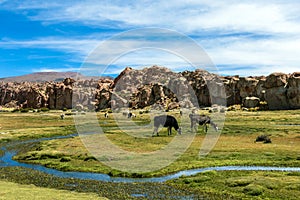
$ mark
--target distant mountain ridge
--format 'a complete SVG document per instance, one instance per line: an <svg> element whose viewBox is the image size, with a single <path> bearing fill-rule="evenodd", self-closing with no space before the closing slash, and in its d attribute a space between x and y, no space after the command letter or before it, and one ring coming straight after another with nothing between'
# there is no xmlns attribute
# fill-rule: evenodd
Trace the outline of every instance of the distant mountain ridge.
<svg viewBox="0 0 300 200"><path fill-rule="evenodd" d="M4 78L0 78L0 81L7 82L49 82L53 81L56 82L60 82L67 78L86 80L96 79L96 80L100 78L99 76L85 76L79 73L75 72L35 72L37 73L28 74L20 76L8 77ZM109 77L104 77L107 78L111 78Z"/></svg>

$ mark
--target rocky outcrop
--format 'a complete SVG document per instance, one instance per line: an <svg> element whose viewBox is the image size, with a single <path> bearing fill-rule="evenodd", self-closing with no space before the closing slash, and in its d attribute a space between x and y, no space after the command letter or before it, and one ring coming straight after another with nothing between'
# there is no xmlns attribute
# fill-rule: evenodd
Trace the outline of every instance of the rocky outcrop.
<svg viewBox="0 0 300 200"><path fill-rule="evenodd" d="M227 105L231 105L240 104L241 100L240 91L238 88L239 78L239 76L226 76L228 77L223 77L223 82L225 89L226 95L226 99Z"/></svg>
<svg viewBox="0 0 300 200"><path fill-rule="evenodd" d="M98 110L105 109L110 107L115 108L129 107L134 108L143 108L149 106L161 109L174 109L180 107L184 107L189 108L197 106L210 106L214 104L223 105L228 105L241 104L248 108L261 107L272 109L300 109L300 72L296 72L292 74L277 73L273 73L268 76L252 77L227 76L223 77L198 69L194 71L185 71L180 73L176 73L166 68L157 66L153 66L140 70L136 70L129 67L125 68L114 80L106 78L87 80L75 80L71 78L67 78L60 82L45 82L41 83L27 82L18 83L16 82L0 83L0 105L6 107L35 108L47 107L51 109L76 108L81 109Z"/></svg>
<svg viewBox="0 0 300 200"><path fill-rule="evenodd" d="M254 108L259 106L260 104L260 99L257 97L246 97L243 104L245 106L243 107L250 108Z"/></svg>
<svg viewBox="0 0 300 200"><path fill-rule="evenodd" d="M248 77L244 78L236 77L226 77L224 82L226 90L227 98L227 105L240 104L245 101L245 97L257 97L262 101L265 108L267 104L268 109L274 110L279 109L300 109L300 73L296 72L292 74L286 74L276 72L278 73L273 73L266 77L262 76L258 77ZM249 101L248 99L246 105Z"/></svg>
<svg viewBox="0 0 300 200"><path fill-rule="evenodd" d="M103 109L108 107L108 105L111 105L111 98L112 92L111 88L113 84L113 80L109 79L101 79L97 81L93 80L87 81L88 80L82 81L78 81L74 84L73 89L73 107L82 107L83 109L96 110Z"/></svg>
<svg viewBox="0 0 300 200"><path fill-rule="evenodd" d="M26 82L18 83L2 83L4 82L0 83L0 105L4 106L5 107L12 107L17 108L15 107L26 108L38 108L47 106L47 97L45 93L45 89L44 85L35 83L35 84L30 83Z"/></svg>
<svg viewBox="0 0 300 200"><path fill-rule="evenodd" d="M196 105L194 101L197 100L197 105L202 106L209 106L213 104L219 103L217 99L222 99L222 96L224 99L226 95L222 92L223 83L219 76L215 75L203 70L198 69L193 72L191 71L186 71L181 73L182 75L187 81L186 85L190 85L192 90L190 91L191 90L187 88L183 91L189 91L188 93L192 96L190 99L192 100L191 104ZM197 99L193 98L193 97L195 94L196 98ZM225 90L223 87L223 91L225 92Z"/></svg>
<svg viewBox="0 0 300 200"><path fill-rule="evenodd" d="M300 108L300 72L296 72L292 74L291 74L288 79L288 85L287 83L288 88L287 93L287 97L289 105L290 108L295 109Z"/></svg>
<svg viewBox="0 0 300 200"><path fill-rule="evenodd" d="M63 83L54 83L47 86L46 92L48 95L48 107L51 109L59 109L68 108L68 109L72 108L72 97L73 93L72 88L72 84L68 84L66 85Z"/></svg>
<svg viewBox="0 0 300 200"><path fill-rule="evenodd" d="M273 73L266 77L266 81L264 85L265 90L266 88L265 95L265 99L268 103L269 108L273 110L276 109L286 109L290 108L287 95L288 87L287 82L288 76L287 74L279 73Z"/></svg>
<svg viewBox="0 0 300 200"><path fill-rule="evenodd" d="M237 88L239 91L240 96L242 100L249 96L257 96L257 85L259 81L259 80L256 79L252 77L240 77L238 82L237 84Z"/></svg>

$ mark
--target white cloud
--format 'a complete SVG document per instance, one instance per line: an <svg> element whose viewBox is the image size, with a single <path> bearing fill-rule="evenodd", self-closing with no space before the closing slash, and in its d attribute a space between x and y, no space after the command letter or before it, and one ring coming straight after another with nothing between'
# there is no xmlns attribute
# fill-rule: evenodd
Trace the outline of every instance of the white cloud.
<svg viewBox="0 0 300 200"><path fill-rule="evenodd" d="M292 13L290 7L286 5L280 4L276 4L268 3L270 4L260 3L236 3L234 4L222 5L208 11L202 14L197 14L197 13L193 16L184 17L181 22L184 27L184 24L186 28L191 31L206 29L218 30L226 32L249 32L262 33L273 34L284 33L288 34L297 32L298 34L300 31L300 26L299 22L295 22L289 19Z"/></svg>
<svg viewBox="0 0 300 200"><path fill-rule="evenodd" d="M300 1L282 1L278 0L264 1L240 1L234 0L224 1L192 0L186 1L180 0L170 1L149 1L145 0L132 3L124 1L80 1L60 3L55 1L48 3L43 3L32 1L25 1L17 3L4 2L4 8L19 11L34 9L36 14L28 16L31 20L41 21L46 24L51 24L70 22L119 30L152 26L173 29L191 36L205 49L216 65L229 66L220 68L220 72L226 74L268 74L274 71L282 71L286 72L299 71L300 55ZM76 54L82 60L106 38L108 33L106 33L95 34L89 37L65 38L53 37L39 38L26 41L4 40L0 41L0 48L48 48ZM181 58L168 54L137 52L124 56L118 60L119 65L149 65L154 64L170 66L178 70L180 66L185 65ZM105 63L105 57L118 56L122 47L107 47L105 52L100 52L90 59L92 63L101 64ZM142 42L145 46L148 42L129 39L121 41L115 41L120 45L135 48L137 43ZM169 41L163 41L175 49L179 47ZM193 54L193 49L189 49L191 55L198 56Z"/></svg>
<svg viewBox="0 0 300 200"><path fill-rule="evenodd" d="M67 2L64 4L52 2L48 3L26 2L16 6L17 9L22 10L30 9L34 8L39 10L38 14L29 16L33 20L43 21L50 23L77 22L99 26L122 27L127 28L151 26L166 28L172 28L176 30L190 34L197 33L207 29L228 32L242 32L249 31L262 32L271 34L276 33L300 33L299 19L300 15L300 3L293 1L266 1L228 1L224 2L202 1L182 1L178 0L171 3L166 1L139 1L131 3L120 1L86 1L82 2L78 1L73 3Z"/></svg>
<svg viewBox="0 0 300 200"><path fill-rule="evenodd" d="M168 46L168 49L163 49L159 48L162 41L137 40L132 39L114 40L107 43L101 40L77 39L72 39L68 40L60 38L47 38L29 41L10 41L0 42L0 46L7 48L18 48L22 47L31 48L40 48L53 49L71 53L76 53L78 62L86 61L95 65L105 66L111 64L118 66L149 66L155 64L172 68L173 70L182 71L188 67L189 71L194 69L181 55L176 53L183 49L184 53L195 57L193 61L197 62L199 59L199 51L194 48L184 48L185 44L179 41L175 42L173 40L167 41L163 41L164 46ZM292 38L275 38L254 40L250 38L224 38L217 41L212 41L213 39L198 40L197 43L205 47L204 49L215 65L228 66L225 68L219 68L221 74L230 74L267 75L275 70L278 71L291 72L299 70L300 56L297 56L300 51L300 37ZM141 47L154 46L158 48L146 49ZM247 66L244 68L236 70L237 66ZM102 46L101 49L95 49L98 45ZM167 50L172 48L175 53ZM114 74L117 70L111 69ZM131 49L123 54L126 49ZM121 68L116 72L121 72ZM88 56L90 52L92 55Z"/></svg>
<svg viewBox="0 0 300 200"><path fill-rule="evenodd" d="M57 68L42 68L44 67L40 68L32 69L32 72L65 72L74 71L78 71L81 69L79 68L73 67Z"/></svg>
<svg viewBox="0 0 300 200"><path fill-rule="evenodd" d="M46 38L41 38L30 40L15 40L7 39L0 41L0 47L3 48L32 48L51 49L70 52L77 53L85 56L98 45L101 41L102 40L92 39L74 39L76 38L71 39L58 37L44 37Z"/></svg>
<svg viewBox="0 0 300 200"><path fill-rule="evenodd" d="M285 38L269 39L255 40L243 39L230 43L230 42L225 45L218 45L212 46L207 50L208 54L212 57L213 62L220 65L228 65L265 66L273 66L268 68L271 73L274 69L273 65L281 67L281 70L292 71L288 69L292 69L295 70L295 66L299 68L300 58L298 55L300 51L300 37L296 38ZM289 68L293 66L293 68Z"/></svg>

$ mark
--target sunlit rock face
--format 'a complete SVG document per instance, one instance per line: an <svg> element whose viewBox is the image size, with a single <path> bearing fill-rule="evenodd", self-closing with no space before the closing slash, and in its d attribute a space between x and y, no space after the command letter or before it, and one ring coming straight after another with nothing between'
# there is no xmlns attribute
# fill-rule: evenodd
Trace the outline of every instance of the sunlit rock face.
<svg viewBox="0 0 300 200"><path fill-rule="evenodd" d="M261 102L267 103L269 109L296 109L300 108L300 72L296 72L292 74L277 73L273 73L268 76L251 77L229 76L219 76L200 69L193 71L187 71L176 73L167 68L155 65L138 70L127 67L114 79L102 77L103 78L92 79L76 80L72 78L66 78L58 82L53 81L37 82L0 82L0 104L2 107L23 108L38 108L47 107L51 109L78 108L92 110L99 110L114 107L144 108L150 106L168 110L180 107L205 107L214 104L231 106L229 105L240 104L246 107L259 107Z"/></svg>
<svg viewBox="0 0 300 200"><path fill-rule="evenodd" d="M288 91L287 83L288 75L283 73L273 73L266 77L266 81L264 85L265 89L266 87L265 99L268 103L270 109L274 110L275 109L287 109L289 108L289 104L287 96L287 89Z"/></svg>
<svg viewBox="0 0 300 200"><path fill-rule="evenodd" d="M300 107L300 72L296 72L292 74L291 74L288 79L288 83L287 85L288 89L287 92L287 96L289 103L290 108L295 109L299 109Z"/></svg>

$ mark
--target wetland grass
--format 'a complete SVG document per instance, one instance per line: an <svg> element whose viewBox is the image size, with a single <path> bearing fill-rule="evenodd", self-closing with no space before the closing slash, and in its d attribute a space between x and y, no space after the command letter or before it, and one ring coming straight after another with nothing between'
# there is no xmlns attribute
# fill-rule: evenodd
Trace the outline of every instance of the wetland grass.
<svg viewBox="0 0 300 200"><path fill-rule="evenodd" d="M2 180L1 182L0 180L0 199L8 199L29 200L27 199L35 200L33 199L42 200L57 199L88 200L92 199L99 200L104 200L108 198L106 198L100 197L94 193L81 193L65 190L61 190L38 187L33 185L26 185L14 183Z"/></svg>
<svg viewBox="0 0 300 200"><path fill-rule="evenodd" d="M234 199L272 199L276 200L287 199L299 199L300 193L300 172L285 172L241 171L219 171L217 172L203 172L191 177L182 177L176 180L168 181L168 184L175 185L179 188L188 188L194 192L198 191L209 197L215 195L219 197L228 197Z"/></svg>
<svg viewBox="0 0 300 200"><path fill-rule="evenodd" d="M217 143L209 155L203 158L198 157L199 150L205 134L199 128L198 133L191 145L183 155L170 165L158 171L142 174L130 174L111 169L94 158L86 149L78 137L40 142L37 146L16 156L19 161L40 164L65 171L84 171L105 173L114 176L145 177L159 176L186 169L217 166L236 165L279 166L300 167L299 155L300 149L300 110L290 110L288 111L262 111L256 112L234 111L227 112L224 127ZM166 183L176 187L191 190L197 193L205 194L216 199L242 199L296 199L299 189L299 173L277 172L244 172L231 172L211 172L201 173L192 177L183 177ZM64 120L60 120L56 112L41 116L37 113L0 113L1 132L7 133L0 135L0 142L7 139L14 140L63 134L64 135L75 132L74 123L70 115ZM126 126L126 119L121 119L125 129L120 131L112 118L105 119L100 112L98 118L108 138L114 143L129 151L140 152L149 152L162 148L172 140L173 136L167 136L167 130L162 129L159 137L151 137L151 134ZM136 124L148 126L150 122L148 112L133 119ZM263 134L270 135L272 144L254 143L256 137ZM182 120L182 124L189 126L189 121ZM18 122L14 125L4 123L6 122ZM124 131L131 131L132 135L127 135ZM189 134L187 130L182 134ZM174 115L180 115L170 112Z"/></svg>
<svg viewBox="0 0 300 200"><path fill-rule="evenodd" d="M300 126L277 126L287 119L290 119L289 123L300 123L299 110L295 111L276 111L252 112L228 112L225 123L224 130L214 148L209 155L203 158L199 158L198 153L203 140L205 136L200 127L191 145L183 155L170 165L158 171L138 175L142 177L147 176L159 176L186 169L215 166L229 166L233 165L256 166L281 166L300 167L299 157L300 147ZM40 146L24 154L19 155L14 158L22 161L39 164L66 171L85 171L107 173L116 176L133 176L130 174L116 171L111 169L95 159L88 151L83 144L79 137L47 141L40 142ZM150 152L162 148L172 140L173 136L167 136L167 130L163 129L161 131L160 137L153 137L142 130L136 129L131 129L128 125L127 130L119 130L116 126L114 119L106 119L106 123L102 125L107 134L107 136L111 141L125 150L137 152ZM255 137L262 134L268 134L273 139L271 144L254 143ZM148 120L147 116L143 115L134 120L140 121ZM99 115L99 120L105 120L102 115ZM132 135L127 135L124 131L131 132ZM139 134L144 137L134 137ZM125 118L123 123L126 124Z"/></svg>

